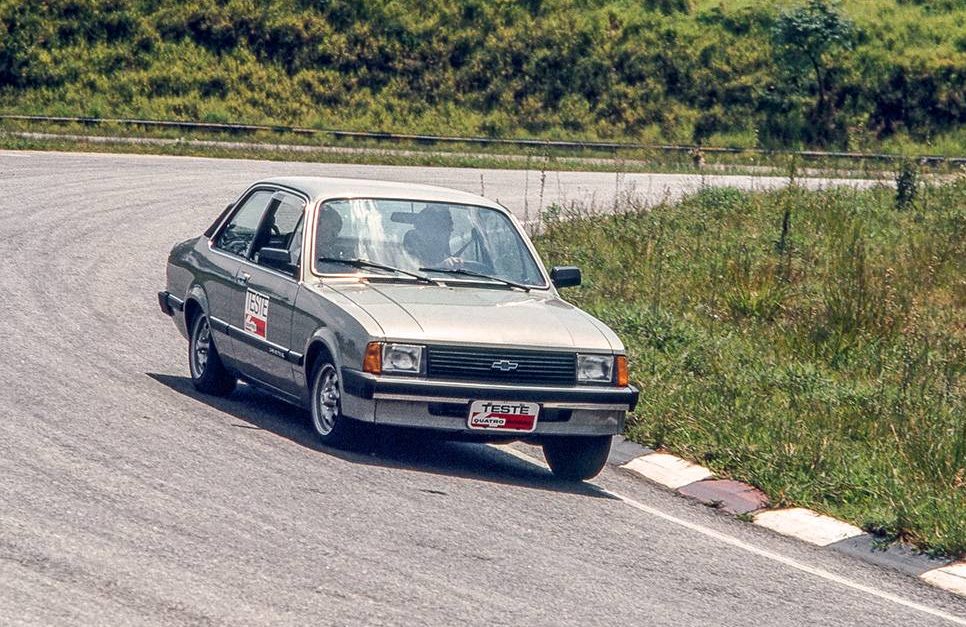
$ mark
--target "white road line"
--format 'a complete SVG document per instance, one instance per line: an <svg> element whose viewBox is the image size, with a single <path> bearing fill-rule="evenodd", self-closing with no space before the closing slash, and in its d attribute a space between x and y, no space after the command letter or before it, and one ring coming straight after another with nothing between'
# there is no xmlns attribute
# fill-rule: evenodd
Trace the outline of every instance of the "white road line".
<svg viewBox="0 0 966 627"><path fill-rule="evenodd" d="M549 470L549 467L544 460L540 460L514 448L510 445L503 445L491 444L490 446L503 452L529 463Z"/></svg>
<svg viewBox="0 0 966 627"><path fill-rule="evenodd" d="M594 484L590 484L602 493L619 500L635 509L696 532L734 547L792 568L908 608L946 620L954 624L966 626L966 619L905 599L894 594L876 589L816 567L809 566L789 557L755 546L729 535L714 530L708 527L681 519L622 495L603 488ZM521 459L542 467L547 468L543 462L510 447L500 445L495 448Z"/></svg>
<svg viewBox="0 0 966 627"><path fill-rule="evenodd" d="M736 538L701 525L678 518L619 494L602 488L598 488L603 493L618 499L631 507L702 534L732 546L801 571L897 604L915 610L961 625L966 625L966 619L903 598L888 592L882 591L824 570L804 564L796 560L768 550L757 547Z"/></svg>
<svg viewBox="0 0 966 627"><path fill-rule="evenodd" d="M772 530L783 535L795 537L804 541L821 546L826 546L846 539L863 535L863 531L859 528L837 519L803 508L790 508L792 509L772 510L759 513L754 518L754 523Z"/></svg>

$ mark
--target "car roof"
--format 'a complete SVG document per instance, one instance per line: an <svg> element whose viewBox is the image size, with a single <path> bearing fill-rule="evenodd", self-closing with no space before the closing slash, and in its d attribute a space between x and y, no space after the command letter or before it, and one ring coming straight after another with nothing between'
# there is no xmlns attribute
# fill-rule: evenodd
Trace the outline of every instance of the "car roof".
<svg viewBox="0 0 966 627"><path fill-rule="evenodd" d="M315 202L329 199L344 198L379 198L477 205L506 210L501 205L481 196L443 187L427 185L358 178L345 178L302 176L289 176L265 179L259 182L287 187L303 192Z"/></svg>

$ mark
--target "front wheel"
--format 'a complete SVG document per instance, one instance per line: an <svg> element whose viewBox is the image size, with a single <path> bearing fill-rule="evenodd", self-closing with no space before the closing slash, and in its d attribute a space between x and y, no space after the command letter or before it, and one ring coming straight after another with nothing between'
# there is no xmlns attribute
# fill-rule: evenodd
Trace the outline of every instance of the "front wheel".
<svg viewBox="0 0 966 627"><path fill-rule="evenodd" d="M341 393L338 370L333 364L322 359L315 369L312 381L312 396L310 409L312 426L323 444L333 446L343 446L348 444L353 427L352 420L344 416L342 412Z"/></svg>
<svg viewBox="0 0 966 627"><path fill-rule="evenodd" d="M207 315L202 313L195 318L192 325L189 343L189 368L193 385L199 392L219 396L226 396L234 390L238 380L228 372L222 361L215 345Z"/></svg>
<svg viewBox="0 0 966 627"><path fill-rule="evenodd" d="M544 455L554 475L562 479L580 481L590 479L600 473L608 458L611 446L612 436L562 436L546 440L543 444Z"/></svg>

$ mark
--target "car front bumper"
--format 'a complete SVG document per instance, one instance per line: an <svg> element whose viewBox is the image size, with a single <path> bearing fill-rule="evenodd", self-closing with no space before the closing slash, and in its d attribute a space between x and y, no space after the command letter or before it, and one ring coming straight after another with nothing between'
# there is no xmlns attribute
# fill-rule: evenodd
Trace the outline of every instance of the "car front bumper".
<svg viewBox="0 0 966 627"><path fill-rule="evenodd" d="M343 408L345 414L359 420L389 425L424 428L448 431L478 433L484 436L524 437L546 435L612 435L622 432L627 411L636 407L639 392L631 386L623 388L587 386L567 387L516 386L495 384L439 381L401 377L376 376L354 370L342 368ZM538 402L540 409L536 429L529 433L471 430L467 424L470 403L475 400Z"/></svg>

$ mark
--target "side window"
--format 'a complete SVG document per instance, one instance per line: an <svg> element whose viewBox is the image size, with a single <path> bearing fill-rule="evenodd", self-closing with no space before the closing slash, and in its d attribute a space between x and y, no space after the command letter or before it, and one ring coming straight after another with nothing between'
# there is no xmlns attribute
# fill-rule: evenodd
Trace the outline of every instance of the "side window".
<svg viewBox="0 0 966 627"><path fill-rule="evenodd" d="M291 257L294 249L300 252L300 235L305 203L302 199L288 194L277 193L265 219L253 243L250 255L258 264L276 268L283 266L296 266L299 259ZM274 249L273 255L266 251L265 255L258 254L264 249ZM279 251L287 251L283 262L279 255Z"/></svg>
<svg viewBox="0 0 966 627"><path fill-rule="evenodd" d="M218 236L214 244L216 248L238 255L245 256L254 239L266 210L272 199L273 191L260 190L253 193L235 213Z"/></svg>

